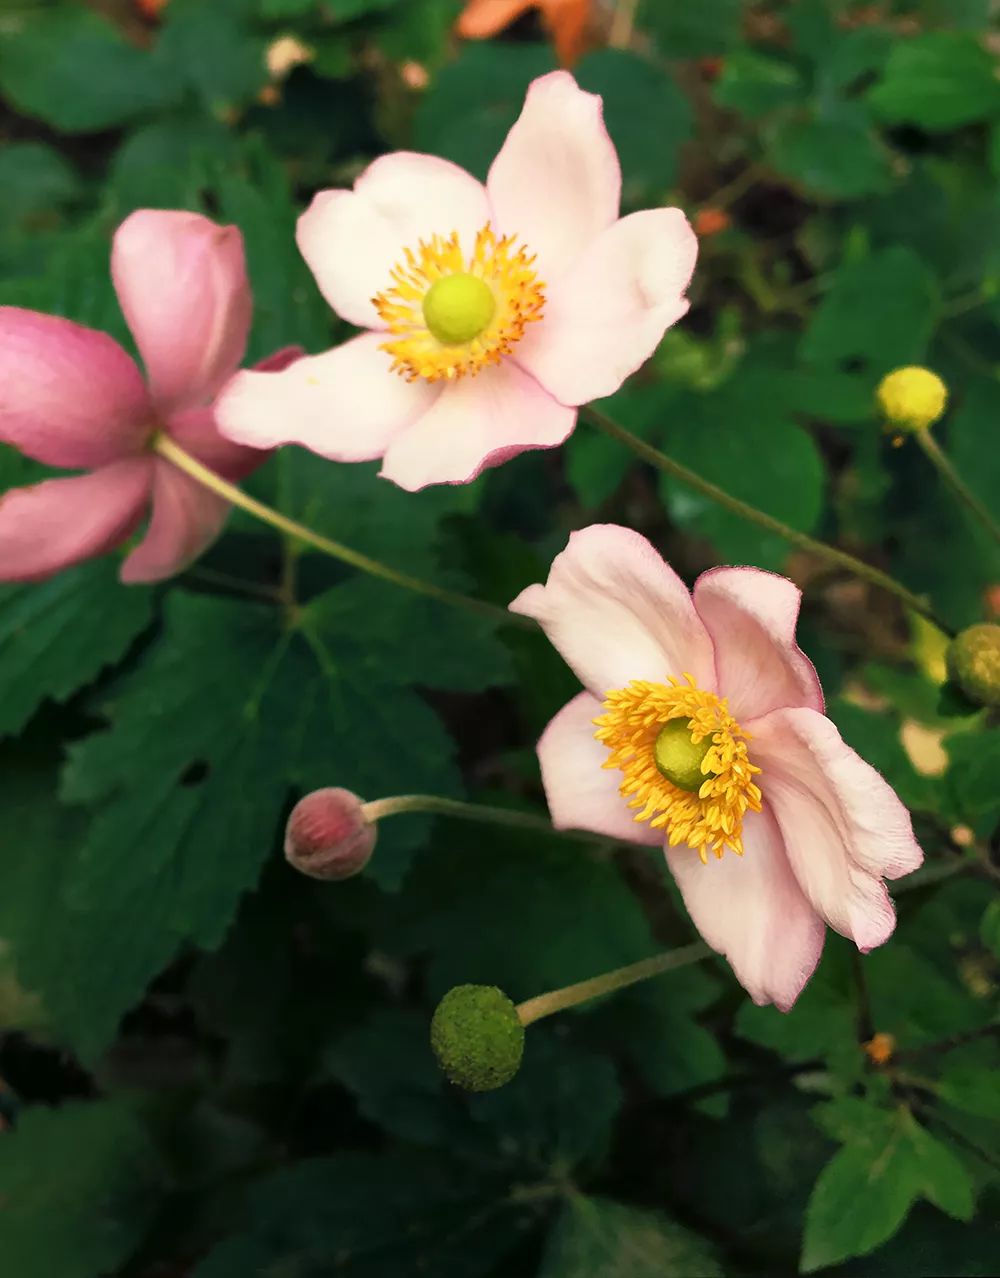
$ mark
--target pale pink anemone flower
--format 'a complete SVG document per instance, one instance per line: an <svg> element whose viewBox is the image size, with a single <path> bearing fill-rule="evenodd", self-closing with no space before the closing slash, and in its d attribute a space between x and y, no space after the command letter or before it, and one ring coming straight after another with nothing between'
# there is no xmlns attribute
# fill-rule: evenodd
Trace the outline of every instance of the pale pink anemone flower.
<svg viewBox="0 0 1000 1278"><path fill-rule="evenodd" d="M14 307L0 307L0 440L43 464L88 472L15 489L0 497L0 581L35 581L121 545L134 533L150 505L153 512L144 537L123 562L120 578L129 583L157 581L183 570L218 535L230 505L151 451L154 435L161 430L210 468L232 480L243 478L267 458L262 451L237 445L218 434L211 405L218 391L237 369L245 351L252 307L240 231L192 213L141 210L126 218L114 236L110 268L120 305L146 367L148 386L134 360L109 336L66 319ZM292 349L274 354L262 367L281 367L302 352Z"/></svg>
<svg viewBox="0 0 1000 1278"><path fill-rule="evenodd" d="M577 406L610 395L651 355L667 329L688 311L685 291L695 264L697 240L680 209L656 208L619 219L621 173L614 146L603 124L601 98L580 90L569 72L554 72L532 82L521 114L491 167L485 187L458 166L436 157L404 152L381 157L367 168L351 190L321 191L298 223L298 246L337 315L367 332L324 354L305 358L278 375L242 372L226 390L219 405L220 428L231 440L261 448L295 442L338 462L383 459L381 474L411 492L433 483L462 483L525 450L552 447L565 441L575 425Z"/></svg>
<svg viewBox="0 0 1000 1278"><path fill-rule="evenodd" d="M710 947L725 956L754 1001L789 1010L817 965L827 924L866 952L886 941L896 925L893 906L883 882L916 870L922 860L907 811L885 780L850 748L827 717L817 673L794 639L801 592L785 578L752 568L718 568L702 574L691 593L643 536L622 527L598 524L576 533L553 563L546 585L530 585L509 607L536 620L586 687L552 719L537 747L552 822L559 828L582 828L631 842L662 847L693 921Z"/></svg>

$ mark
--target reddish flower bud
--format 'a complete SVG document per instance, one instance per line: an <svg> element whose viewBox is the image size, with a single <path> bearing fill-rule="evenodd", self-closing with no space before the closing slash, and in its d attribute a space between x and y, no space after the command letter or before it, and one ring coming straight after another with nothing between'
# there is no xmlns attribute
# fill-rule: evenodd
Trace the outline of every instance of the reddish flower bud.
<svg viewBox="0 0 1000 1278"><path fill-rule="evenodd" d="M348 790L340 788L325 788L310 793L298 802L290 815L286 829L285 854L290 864L302 873L318 879L334 881L346 879L360 872L371 858L377 838L376 826L366 820L361 800Z"/></svg>

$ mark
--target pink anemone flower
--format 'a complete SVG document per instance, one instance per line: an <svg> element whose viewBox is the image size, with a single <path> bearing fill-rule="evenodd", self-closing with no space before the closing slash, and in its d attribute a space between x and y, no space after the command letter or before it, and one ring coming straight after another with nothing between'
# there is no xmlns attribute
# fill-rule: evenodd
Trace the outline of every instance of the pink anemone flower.
<svg viewBox="0 0 1000 1278"><path fill-rule="evenodd" d="M133 534L149 507L153 511L144 537L123 562L120 578L129 583L157 581L179 572L198 556L221 530L230 506L150 450L156 433L163 431L202 462L229 479L241 479L262 463L267 454L226 441L216 428L211 401L240 365L253 310L240 232L193 213L143 210L130 215L115 233L110 267L117 296L146 368L146 381L133 360L112 337L66 319L14 307L0 307L0 441L47 465L88 472L12 490L0 498L0 581L35 581L119 546ZM301 352L279 351L261 367L281 367Z"/></svg>
<svg viewBox="0 0 1000 1278"><path fill-rule="evenodd" d="M554 825L587 829L621 840L661 847L698 931L725 958L755 1002L789 1010L818 963L827 924L866 952L886 941L895 927L894 909L883 882L912 872L923 861L905 808L884 779L846 744L826 714L816 670L794 641L801 593L788 579L752 568L721 567L702 574L691 593L644 537L620 526L596 525L576 533L553 563L546 585L530 585L509 607L536 620L586 687L551 720L537 746L543 782Z"/></svg>
<svg viewBox="0 0 1000 1278"><path fill-rule="evenodd" d="M619 218L621 175L616 151L603 123L601 98L580 90L569 72L554 72L532 82L521 114L491 167L485 187L455 164L426 155L401 152L379 158L349 190L321 191L298 223L298 244L326 299L343 319L367 331L331 351L301 360L277 376L244 372L226 389L219 406L220 429L232 440L261 448L296 442L328 458L348 463L383 458L382 475L411 492L433 483L462 483L525 450L558 446L573 430L578 405L612 394L651 355L665 331L689 309L684 293L693 270L698 243L682 211L660 207Z"/></svg>

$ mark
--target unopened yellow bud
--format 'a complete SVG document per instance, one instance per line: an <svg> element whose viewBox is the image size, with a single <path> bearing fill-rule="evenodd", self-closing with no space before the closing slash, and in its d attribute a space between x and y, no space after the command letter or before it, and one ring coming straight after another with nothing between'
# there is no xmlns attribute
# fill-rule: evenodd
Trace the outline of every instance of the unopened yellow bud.
<svg viewBox="0 0 1000 1278"><path fill-rule="evenodd" d="M947 405L948 391L942 379L928 369L918 366L907 366L893 371L884 377L878 387L876 396L879 408L888 426L903 433L927 429L941 418Z"/></svg>

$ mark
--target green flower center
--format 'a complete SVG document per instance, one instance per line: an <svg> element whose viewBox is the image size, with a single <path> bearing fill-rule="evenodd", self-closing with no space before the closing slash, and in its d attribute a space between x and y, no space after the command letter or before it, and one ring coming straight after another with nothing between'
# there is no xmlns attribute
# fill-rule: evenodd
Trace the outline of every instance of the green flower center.
<svg viewBox="0 0 1000 1278"><path fill-rule="evenodd" d="M496 302L493 290L480 278L468 273L457 273L438 279L427 292L422 303L423 316L429 330L438 341L446 345L460 345L472 341L488 327L495 314Z"/></svg>
<svg viewBox="0 0 1000 1278"><path fill-rule="evenodd" d="M706 774L701 771L701 764L713 744L711 733L697 743L692 740L690 720L680 718L669 720L660 730L655 740L653 753L657 770L672 784L685 791L697 792L706 779Z"/></svg>

